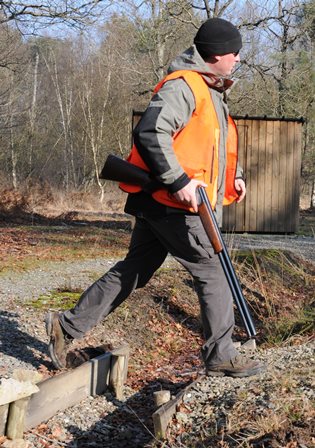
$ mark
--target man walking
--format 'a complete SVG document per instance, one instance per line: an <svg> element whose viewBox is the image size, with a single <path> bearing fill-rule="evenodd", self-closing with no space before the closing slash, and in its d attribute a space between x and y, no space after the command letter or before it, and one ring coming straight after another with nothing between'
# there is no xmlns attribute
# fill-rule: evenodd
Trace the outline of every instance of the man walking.
<svg viewBox="0 0 315 448"><path fill-rule="evenodd" d="M136 217L136 222L132 235L129 250L124 260L119 262L84 292L74 308L61 314L49 312L46 322L47 332L50 338L49 351L56 369L65 367L68 341L74 338L80 338L126 299L134 289L143 287L162 264L169 253L191 273L199 300L205 342L201 351L207 375L242 377L253 375L263 370L263 365L238 354L232 342L234 319L232 297L218 257L214 252L202 226L197 210L196 190L200 186L205 187L219 224L222 220L222 207L235 201L239 202L244 198L246 191L241 169L237 163L237 133L235 124L229 115L224 93L233 83L228 79L236 64L240 61L239 52L242 46L241 36L236 27L226 20L215 18L206 21L197 32L192 46L178 57L170 66L168 74L156 87L150 103L134 132L134 145L128 160L139 167L149 170L152 176L165 186L152 194L142 191L136 186L121 184L121 188L129 193L125 208L126 212Z"/></svg>

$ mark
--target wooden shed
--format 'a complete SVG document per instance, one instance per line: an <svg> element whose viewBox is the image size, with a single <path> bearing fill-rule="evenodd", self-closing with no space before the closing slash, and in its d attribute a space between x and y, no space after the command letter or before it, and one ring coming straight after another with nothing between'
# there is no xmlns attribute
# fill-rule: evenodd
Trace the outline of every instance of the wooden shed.
<svg viewBox="0 0 315 448"><path fill-rule="evenodd" d="M270 233L292 233L297 231L299 219L300 176L301 164L302 129L303 119L295 119L260 117L236 116L234 118L237 125L239 136L239 161L244 170L246 178L247 194L245 200L239 204L235 204L224 208L222 231Z"/></svg>
<svg viewBox="0 0 315 448"><path fill-rule="evenodd" d="M297 231L299 219L300 176L301 162L302 130L304 119L293 119L265 117L234 116L239 136L239 161L244 170L246 179L247 193L245 200L238 204L234 204L228 207L224 207L222 231L230 232L283 233L293 233ZM134 129L143 112L134 111L132 124Z"/></svg>

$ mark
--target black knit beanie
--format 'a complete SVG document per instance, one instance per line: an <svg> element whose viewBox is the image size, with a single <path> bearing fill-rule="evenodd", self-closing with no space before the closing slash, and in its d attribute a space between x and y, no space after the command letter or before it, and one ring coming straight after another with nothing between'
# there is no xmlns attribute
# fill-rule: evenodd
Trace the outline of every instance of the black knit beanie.
<svg viewBox="0 0 315 448"><path fill-rule="evenodd" d="M194 42L199 53L204 58L213 55L221 55L238 52L242 46L242 40L241 35L237 28L232 23L220 18L211 18L202 24L195 37Z"/></svg>

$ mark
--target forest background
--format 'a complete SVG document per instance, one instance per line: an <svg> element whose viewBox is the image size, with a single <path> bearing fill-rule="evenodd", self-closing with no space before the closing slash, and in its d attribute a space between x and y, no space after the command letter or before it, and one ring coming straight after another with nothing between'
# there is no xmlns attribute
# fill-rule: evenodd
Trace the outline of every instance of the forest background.
<svg viewBox="0 0 315 448"><path fill-rule="evenodd" d="M56 191L90 193L100 201L104 201L106 184L97 177L108 152L126 157L131 147L132 110L143 110L147 105L155 85L165 74L169 64L176 55L190 46L200 24L209 17L220 17L232 21L241 31L244 44L241 54L241 64L234 73L235 83L229 95L230 113L238 115L304 118L301 177L302 181L302 194L306 199L307 207L315 207L315 152L313 47L315 32L315 1L277 0L244 1L228 0L132 0L56 1L45 1L0 1L0 187L26 193L34 189Z"/></svg>

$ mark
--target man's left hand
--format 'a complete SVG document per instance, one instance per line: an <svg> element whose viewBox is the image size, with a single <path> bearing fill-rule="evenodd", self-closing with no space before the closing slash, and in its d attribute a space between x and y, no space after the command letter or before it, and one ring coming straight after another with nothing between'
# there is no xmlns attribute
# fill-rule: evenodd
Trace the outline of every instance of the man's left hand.
<svg viewBox="0 0 315 448"><path fill-rule="evenodd" d="M244 180L240 178L236 179L235 178L234 186L239 196L237 200L236 198L236 202L239 203L243 200L246 194L246 186Z"/></svg>

